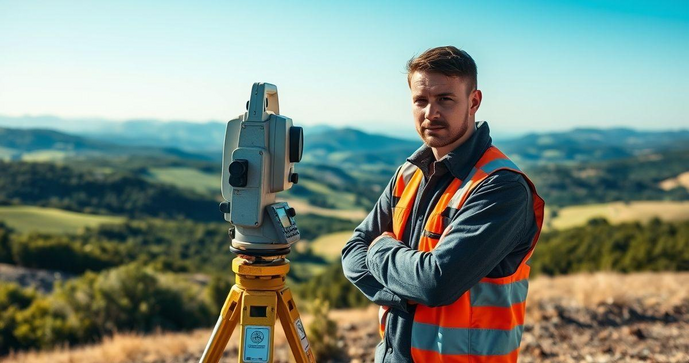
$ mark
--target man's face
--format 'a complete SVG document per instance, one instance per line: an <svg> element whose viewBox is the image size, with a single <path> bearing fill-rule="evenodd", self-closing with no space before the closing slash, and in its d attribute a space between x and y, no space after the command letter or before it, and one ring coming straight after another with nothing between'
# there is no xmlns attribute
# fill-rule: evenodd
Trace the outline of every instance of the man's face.
<svg viewBox="0 0 689 363"><path fill-rule="evenodd" d="M481 98L481 92L476 90L468 92L469 82L459 77L450 77L437 72L417 71L412 74L410 81L410 87L412 98L412 110L416 129L424 142L430 147L440 149L444 147L458 146L463 136L467 135L469 128L473 130L475 114L480 104Z"/></svg>

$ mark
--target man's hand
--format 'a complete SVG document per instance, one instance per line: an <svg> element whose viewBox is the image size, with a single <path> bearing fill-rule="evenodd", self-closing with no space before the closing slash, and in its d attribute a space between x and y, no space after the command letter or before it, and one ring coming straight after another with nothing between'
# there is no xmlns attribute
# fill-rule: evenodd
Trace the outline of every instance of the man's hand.
<svg viewBox="0 0 689 363"><path fill-rule="evenodd" d="M370 248L382 238L385 237L390 237L394 239L396 239L396 236L391 232L387 231L385 232L373 240L370 244L368 248L370 251Z"/></svg>

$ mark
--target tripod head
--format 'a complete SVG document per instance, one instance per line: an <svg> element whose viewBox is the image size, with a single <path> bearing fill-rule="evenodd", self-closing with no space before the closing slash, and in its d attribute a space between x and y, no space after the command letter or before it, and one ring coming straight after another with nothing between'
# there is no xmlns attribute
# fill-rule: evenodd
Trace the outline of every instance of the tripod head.
<svg viewBox="0 0 689 363"><path fill-rule="evenodd" d="M290 246L300 238L295 219L296 211L285 202L276 202L276 194L290 188L298 182L298 174L294 172L294 165L301 160L303 148L303 129L293 125L291 119L279 114L277 87L271 83L253 83L250 99L247 103L247 111L227 123L223 153L221 190L224 201L219 205L225 219L234 226L230 229L231 251L240 254L261 257L276 257L286 255L290 250Z"/></svg>

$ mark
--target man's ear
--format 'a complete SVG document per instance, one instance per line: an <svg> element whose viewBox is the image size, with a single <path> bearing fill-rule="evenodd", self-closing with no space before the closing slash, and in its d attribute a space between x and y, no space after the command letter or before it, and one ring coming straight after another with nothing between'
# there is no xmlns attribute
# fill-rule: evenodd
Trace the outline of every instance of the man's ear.
<svg viewBox="0 0 689 363"><path fill-rule="evenodd" d="M470 96L470 116L474 116L478 110L481 104L482 98L482 94L481 90L473 90Z"/></svg>

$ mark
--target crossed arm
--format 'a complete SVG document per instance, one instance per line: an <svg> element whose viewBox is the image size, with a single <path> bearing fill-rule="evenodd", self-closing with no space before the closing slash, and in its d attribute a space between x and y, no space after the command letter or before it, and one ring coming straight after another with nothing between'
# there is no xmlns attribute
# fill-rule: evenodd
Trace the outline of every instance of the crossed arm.
<svg viewBox="0 0 689 363"><path fill-rule="evenodd" d="M354 231L353 235L342 250L342 260L344 275L349 280L371 301L376 304L406 310L407 303L397 294L380 283L370 272L366 262L369 246L373 240L385 232L392 230L392 206L390 199L392 192L392 182L393 178L367 217Z"/></svg>
<svg viewBox="0 0 689 363"><path fill-rule="evenodd" d="M450 229L432 252L418 251L384 233L391 230L392 210L390 199L392 188L390 184L369 215L355 230L354 234L343 249L342 259L345 276L374 303L406 310L406 301L413 301L429 306L440 306L452 303L482 278L494 272L507 276L511 271L500 271L500 262L511 254L525 255L531 242L526 235L533 220L530 191L520 175L510 172L498 172L477 188L467 200L461 211L450 224Z"/></svg>

